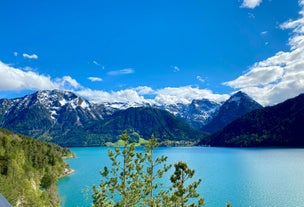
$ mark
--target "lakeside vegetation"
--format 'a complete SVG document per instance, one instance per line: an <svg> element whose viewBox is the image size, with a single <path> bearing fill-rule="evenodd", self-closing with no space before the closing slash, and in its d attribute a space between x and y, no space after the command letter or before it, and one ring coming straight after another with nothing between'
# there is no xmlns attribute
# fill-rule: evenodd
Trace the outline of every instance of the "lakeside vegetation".
<svg viewBox="0 0 304 207"><path fill-rule="evenodd" d="M52 143L43 142L27 137L23 135L15 134L5 129L0 129L0 193L14 206L48 207L59 207L60 201L57 186L57 179L70 172L69 166L64 162L63 157L71 157L72 155L71 151L66 148L62 148Z"/></svg>
<svg viewBox="0 0 304 207"><path fill-rule="evenodd" d="M173 147L178 146L184 146L182 147L189 146L194 146L198 143L197 142L182 140L178 141L174 140L163 140L160 142L158 142L159 147L160 146L164 146L169 147L169 146ZM142 138L137 132L130 130L129 130L128 134L130 138L130 142L132 142L136 147L140 146L144 146L148 144L149 142L149 140ZM125 141L124 141L121 139L120 139L115 142L107 142L106 141L105 146L112 147L122 147L125 145Z"/></svg>

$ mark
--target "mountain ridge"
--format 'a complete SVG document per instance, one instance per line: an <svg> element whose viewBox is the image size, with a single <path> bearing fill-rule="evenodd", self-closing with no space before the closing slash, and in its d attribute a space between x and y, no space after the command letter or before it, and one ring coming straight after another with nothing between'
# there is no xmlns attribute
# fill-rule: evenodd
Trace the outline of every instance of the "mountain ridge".
<svg viewBox="0 0 304 207"><path fill-rule="evenodd" d="M133 130L148 140L152 133L162 140L169 139L179 141L183 140L196 142L206 135L203 131L199 130L201 126L207 124L218 114L222 107L219 103L213 102L207 99L195 100L188 104L179 103L160 106L150 105L146 103L139 104L119 103L113 103L113 106L108 102L98 104L92 103L84 99L69 91L51 90L43 90L20 98L12 99L0 99L0 126L16 132L32 136L40 140L51 141L64 146L98 146L103 145L107 142L116 141L123 130L127 129ZM122 123L122 120L128 120L129 123L126 122Z"/></svg>
<svg viewBox="0 0 304 207"><path fill-rule="evenodd" d="M124 110L109 108L102 104L93 104L71 92L55 90L44 90L16 99L9 100L7 99L1 99L0 104L0 110L1 126L13 131L31 136L41 140L54 142L63 146L98 146L103 145L107 142L116 141L119 137L121 131L127 129L135 128L137 133L145 138L149 138L155 132L160 140L170 139L198 141L203 137L203 133L193 129L168 112L160 109L146 107L128 108ZM149 113L151 121L146 118L145 121L134 122L132 119L141 119L141 117L148 117ZM129 119L129 123L120 124L120 120ZM147 132L145 127L144 122L148 123L149 129ZM108 128L109 122L115 123ZM174 124L168 125L171 121ZM131 113L127 112L134 111Z"/></svg>
<svg viewBox="0 0 304 207"><path fill-rule="evenodd" d="M285 101L276 105L254 110L246 114L235 120L219 131L203 139L199 144L215 146L238 147L264 147L268 146L275 147L304 147L304 129L303 125L304 121L304 94L301 94L296 97Z"/></svg>
<svg viewBox="0 0 304 207"><path fill-rule="evenodd" d="M255 101L250 97L246 94L240 91L231 96L228 100L227 99L219 109L217 114L214 116L212 120L201 128L202 131L207 131L205 132L213 133L221 129L229 123L239 117L255 109L262 108L263 108L260 104Z"/></svg>

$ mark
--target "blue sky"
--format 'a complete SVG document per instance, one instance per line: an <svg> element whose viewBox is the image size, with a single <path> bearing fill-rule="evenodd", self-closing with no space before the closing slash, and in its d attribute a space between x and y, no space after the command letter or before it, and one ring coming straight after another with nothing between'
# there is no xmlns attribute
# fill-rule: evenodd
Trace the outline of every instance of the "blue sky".
<svg viewBox="0 0 304 207"><path fill-rule="evenodd" d="M134 0L108 0L68 1L50 0L40 1L36 0L22 1L0 1L0 98L19 97L37 90L48 89L70 90L94 102L117 101L166 103L181 102L187 103L194 99L207 98L217 101L222 101L235 91L242 90L264 105L272 105L304 92L304 15L304 1L292 0L219 0L215 1L199 0L156 0L152 1Z"/></svg>

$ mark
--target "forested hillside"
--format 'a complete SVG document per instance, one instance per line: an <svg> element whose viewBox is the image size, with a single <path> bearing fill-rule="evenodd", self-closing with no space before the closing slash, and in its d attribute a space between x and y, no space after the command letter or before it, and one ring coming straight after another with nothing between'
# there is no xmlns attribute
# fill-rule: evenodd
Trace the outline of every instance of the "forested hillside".
<svg viewBox="0 0 304 207"><path fill-rule="evenodd" d="M151 107L140 107L122 106L115 108L120 103L105 104L99 104L91 103L84 99L69 91L49 90L43 90L23 97L18 99L0 99L0 127L8 129L14 132L24 134L38 139L55 143L61 146L75 147L82 146L100 146L104 145L108 142L116 142L123 130L134 131L144 138L148 140L153 132L161 141L166 140L192 142L198 142L205 134L190 127L172 114L167 111ZM204 105L197 102L195 106L191 107L196 115L200 114L196 107Z"/></svg>
<svg viewBox="0 0 304 207"><path fill-rule="evenodd" d="M65 156L71 156L70 150L62 148L52 143L41 142L22 135L17 135L5 129L0 129L0 193L14 206L48 207L59 206L59 197L57 189L57 179L64 174L68 167L62 158Z"/></svg>
<svg viewBox="0 0 304 207"><path fill-rule="evenodd" d="M103 124L96 125L90 129L91 132L95 132L97 135L101 130L102 134L100 136L104 137L104 139L109 138L109 141L117 139L122 132L126 129L137 132L144 138L149 139L153 133L159 140L161 142L168 140L175 141L189 141L196 142L206 135L205 134L188 126L188 125L182 122L181 120L170 113L164 110L157 109L150 107L139 107L137 108L129 108L125 110L121 110L116 112L110 117L104 120Z"/></svg>
<svg viewBox="0 0 304 207"><path fill-rule="evenodd" d="M294 98L287 100L284 102L273 106L255 110L237 119L221 130L203 139L200 144L204 145L234 147L279 147L304 147L304 104L304 93Z"/></svg>

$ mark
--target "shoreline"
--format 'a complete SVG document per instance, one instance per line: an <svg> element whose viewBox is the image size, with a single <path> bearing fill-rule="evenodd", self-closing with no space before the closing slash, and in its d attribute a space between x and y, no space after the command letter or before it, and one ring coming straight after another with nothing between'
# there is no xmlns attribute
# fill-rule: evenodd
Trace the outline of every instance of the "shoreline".
<svg viewBox="0 0 304 207"><path fill-rule="evenodd" d="M59 175L61 176L57 179L60 179L71 175L75 173L75 170L70 168L65 168L63 173L61 174L63 175Z"/></svg>

